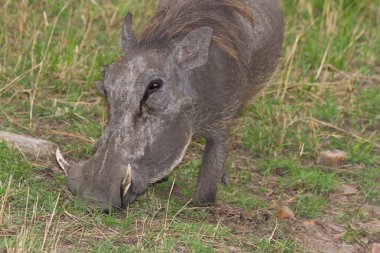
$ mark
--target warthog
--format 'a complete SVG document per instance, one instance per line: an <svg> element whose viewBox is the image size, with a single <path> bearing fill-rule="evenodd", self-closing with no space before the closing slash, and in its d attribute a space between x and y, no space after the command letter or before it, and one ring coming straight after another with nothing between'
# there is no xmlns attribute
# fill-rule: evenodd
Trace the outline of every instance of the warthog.
<svg viewBox="0 0 380 253"><path fill-rule="evenodd" d="M108 120L102 135L95 145L96 154L87 161L70 167L67 180L69 190L83 199L88 200L97 207L107 211L109 207L124 208L147 190L148 186L164 178L181 162L192 139L204 136L206 143L199 171L197 185L192 201L196 204L209 204L216 200L217 186L224 172L224 164L227 156L230 128L247 101L263 87L275 70L283 43L283 14L278 0L169 0L162 2L156 13L138 38L131 25L132 16L128 14L124 21L121 34L124 55L105 70L104 81L96 83L98 90L104 95L109 107Z"/></svg>

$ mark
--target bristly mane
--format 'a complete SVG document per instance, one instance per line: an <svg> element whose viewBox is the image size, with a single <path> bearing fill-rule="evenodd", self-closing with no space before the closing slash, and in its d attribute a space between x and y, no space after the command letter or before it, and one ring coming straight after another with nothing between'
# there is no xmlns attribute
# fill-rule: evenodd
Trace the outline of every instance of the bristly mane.
<svg viewBox="0 0 380 253"><path fill-rule="evenodd" d="M238 13L253 25L253 17L249 7L240 0L169 0L165 5L160 8L143 31L137 44L137 47L147 49L152 48L159 49L167 47L174 39L180 38L185 36L190 32L202 26L208 26L213 28L213 40L221 50L234 59L239 66L246 65L242 60L242 56L244 45L240 38L244 28L236 21L236 15L233 14L234 11Z"/></svg>

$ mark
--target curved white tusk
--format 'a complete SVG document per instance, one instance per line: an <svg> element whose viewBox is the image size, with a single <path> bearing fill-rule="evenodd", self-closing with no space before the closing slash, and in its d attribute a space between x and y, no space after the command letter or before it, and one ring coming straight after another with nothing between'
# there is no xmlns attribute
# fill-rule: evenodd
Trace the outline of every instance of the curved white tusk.
<svg viewBox="0 0 380 253"><path fill-rule="evenodd" d="M121 187L122 187L122 198L124 198L127 194L131 185L132 175L132 169L130 164L128 164L128 165L125 178L123 179Z"/></svg>
<svg viewBox="0 0 380 253"><path fill-rule="evenodd" d="M60 167L66 176L67 176L68 169L66 169L71 167L71 166L63 157L59 149L60 148L57 148L56 153L56 159Z"/></svg>

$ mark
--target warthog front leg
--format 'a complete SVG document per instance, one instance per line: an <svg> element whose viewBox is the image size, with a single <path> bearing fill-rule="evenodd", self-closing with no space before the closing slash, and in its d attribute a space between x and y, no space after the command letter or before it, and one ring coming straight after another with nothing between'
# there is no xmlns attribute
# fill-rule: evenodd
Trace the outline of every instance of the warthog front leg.
<svg viewBox="0 0 380 253"><path fill-rule="evenodd" d="M193 202L196 204L207 204L214 203L216 199L217 187L218 183L222 181L221 180L224 170L224 166L227 155L229 139L228 134L223 134L225 135L210 138L206 138L206 144L203 156L202 162L198 176L198 179L196 191L193 197Z"/></svg>

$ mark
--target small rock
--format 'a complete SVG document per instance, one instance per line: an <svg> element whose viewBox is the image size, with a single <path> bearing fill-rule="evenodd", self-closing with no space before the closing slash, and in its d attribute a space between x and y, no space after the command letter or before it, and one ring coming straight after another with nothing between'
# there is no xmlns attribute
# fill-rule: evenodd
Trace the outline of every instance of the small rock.
<svg viewBox="0 0 380 253"><path fill-rule="evenodd" d="M380 244L374 243L372 245L371 253L380 253Z"/></svg>
<svg viewBox="0 0 380 253"><path fill-rule="evenodd" d="M286 206L282 206L279 210L278 209L275 216L279 219L282 220L288 219L295 220L295 216L293 212L290 208Z"/></svg>
<svg viewBox="0 0 380 253"><path fill-rule="evenodd" d="M343 151L339 150L334 150L332 151L325 151L321 152L321 153L317 160L317 163L324 166L333 167L337 167L342 166L344 162L347 158L347 154Z"/></svg>
<svg viewBox="0 0 380 253"><path fill-rule="evenodd" d="M339 192L343 194L344 195L354 195L358 193L358 190L355 188L351 186L346 184L342 184L339 190Z"/></svg>

